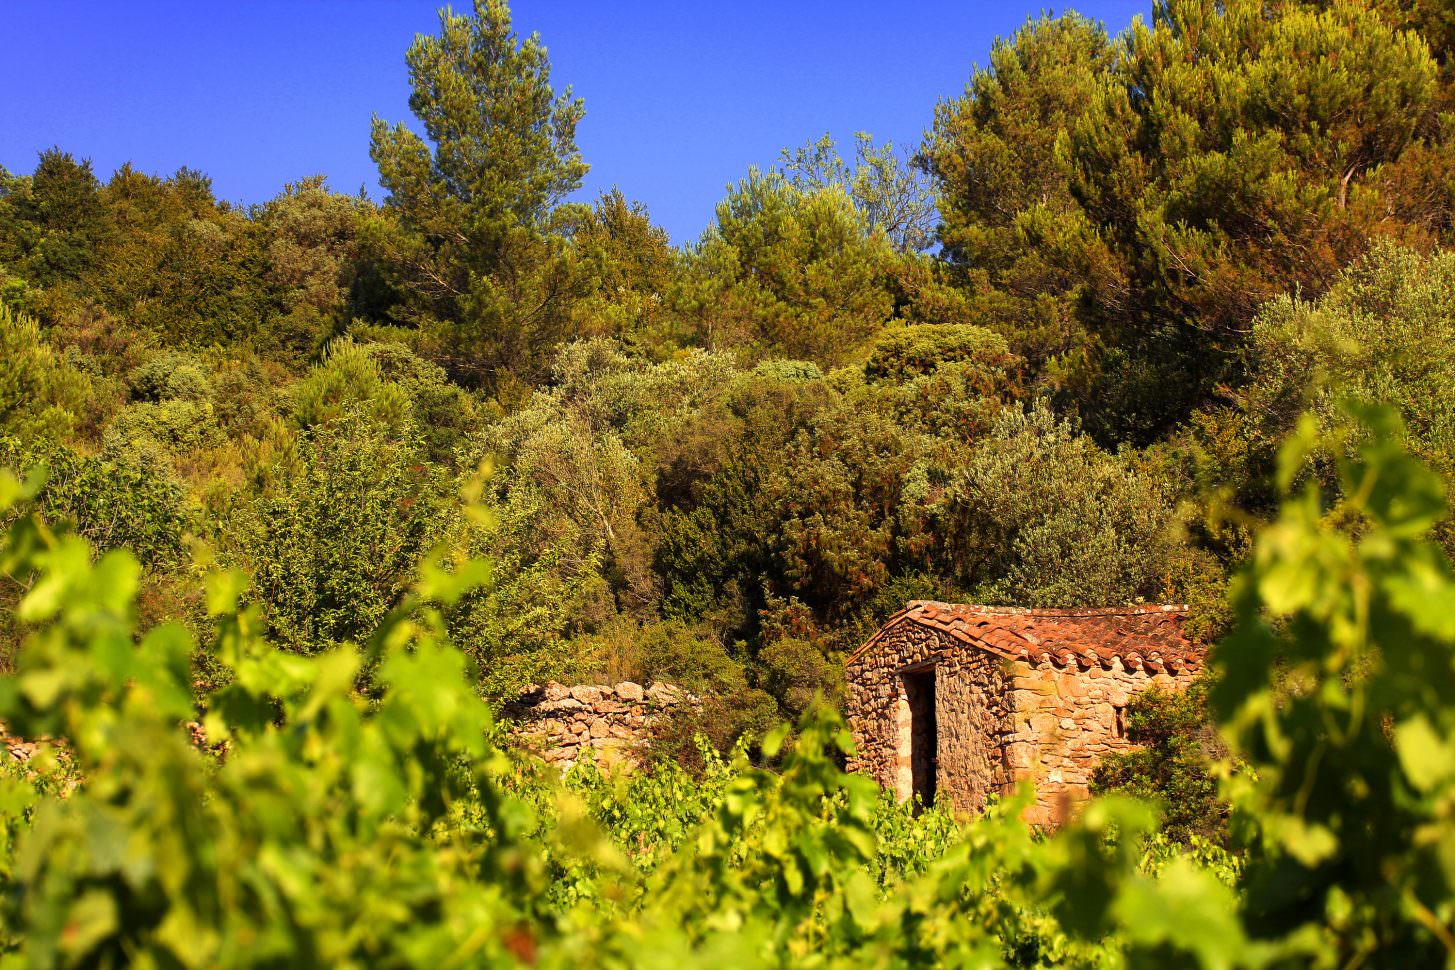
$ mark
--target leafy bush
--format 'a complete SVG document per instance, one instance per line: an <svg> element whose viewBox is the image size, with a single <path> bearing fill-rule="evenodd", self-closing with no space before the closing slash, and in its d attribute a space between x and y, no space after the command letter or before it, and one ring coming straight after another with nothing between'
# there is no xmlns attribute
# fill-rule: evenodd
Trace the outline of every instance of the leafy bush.
<svg viewBox="0 0 1455 970"><path fill-rule="evenodd" d="M385 378L376 360L362 347L345 337L330 344L325 359L298 383L295 392L294 417L302 428L307 429L356 412L382 427L409 428L413 425L411 403L404 389Z"/></svg>
<svg viewBox="0 0 1455 970"><path fill-rule="evenodd" d="M1157 481L1141 475L1104 451L1041 403L1029 412L1010 411L997 421L989 437L973 450L952 484L949 502L951 550L961 583L981 602L1064 607L1136 602L1160 597L1168 560L1177 554L1170 533L1173 505Z"/></svg>
<svg viewBox="0 0 1455 970"><path fill-rule="evenodd" d="M50 521L63 524L100 549L127 549L145 566L166 568L180 565L184 551L184 537L195 522L181 487L171 476L149 461L118 455L87 456L65 448L28 448L18 440L0 438L0 463L14 466L41 465L46 469L45 480L35 497L35 508Z"/></svg>
<svg viewBox="0 0 1455 970"><path fill-rule="evenodd" d="M731 697L747 687L742 661L733 658L720 640L701 627L692 627L678 620L668 620L644 624L617 617L596 632L579 640L576 645L585 653L586 661L605 682L615 682L625 679L643 682L664 681L697 693Z"/></svg>
<svg viewBox="0 0 1455 970"><path fill-rule="evenodd" d="M175 398L159 401L146 401L129 405L118 412L103 431L103 442L106 452L121 455L139 455L165 465L222 442L222 435L209 402Z"/></svg>
<svg viewBox="0 0 1455 970"><path fill-rule="evenodd" d="M1139 747L1128 752L1106 755L1096 767L1092 781L1093 793L1119 792L1158 804L1161 811L1161 833L1169 840L1191 846L1199 844L1228 845L1227 805L1221 797L1211 767L1226 758L1226 749L1219 738L1206 705L1209 684L1203 678L1182 692L1164 692L1154 689L1138 695L1127 708L1127 738Z"/></svg>
<svg viewBox="0 0 1455 970"><path fill-rule="evenodd" d="M764 671L763 688L776 699L789 716L797 717L808 711L816 700L837 700L842 692L842 668L839 663L827 657L819 646L800 638L784 637L771 641L760 648L756 659Z"/></svg>
<svg viewBox="0 0 1455 970"><path fill-rule="evenodd" d="M16 435L24 439L61 440L81 423L82 413L92 394L90 382L85 375L66 363L47 343L35 321L15 313L0 302L0 433Z"/></svg>
<svg viewBox="0 0 1455 970"><path fill-rule="evenodd" d="M355 411L382 426L398 429L403 435L421 438L430 456L437 461L449 461L463 436L477 427L480 418L473 397L448 381L443 369L420 358L400 343L356 343L345 336L330 343L323 361L311 369L295 388L293 416L305 429Z"/></svg>
<svg viewBox="0 0 1455 970"><path fill-rule="evenodd" d="M871 349L864 371L871 377L902 380L932 372L942 365L958 362L975 362L987 367L1004 364L1010 360L1010 350L1003 336L985 328L972 325L918 324L887 328L877 337Z"/></svg>
<svg viewBox="0 0 1455 970"><path fill-rule="evenodd" d="M1238 396L1238 437L1252 452L1248 468L1227 461L1229 477L1249 494L1270 470L1278 442L1292 432L1301 414L1312 409L1326 430L1342 423L1341 402L1349 398L1396 407L1410 431L1410 447L1449 481L1455 484L1455 414L1448 406L1448 390L1455 382L1455 252L1426 255L1383 244L1345 270L1337 283L1317 302L1282 298L1266 304L1256 319L1246 360L1251 380ZM1328 455L1310 455L1307 466L1329 487L1338 481ZM1440 527L1448 549L1455 552L1455 535L1447 524Z"/></svg>
<svg viewBox="0 0 1455 970"><path fill-rule="evenodd" d="M172 352L166 352L155 356L133 370L128 381L133 399L140 401L157 402L178 398L191 401L207 400L210 392L208 376L203 367L191 356Z"/></svg>
<svg viewBox="0 0 1455 970"><path fill-rule="evenodd" d="M302 653L322 652L337 642L366 637L407 591L410 571L426 549L445 534L449 524L436 503L436 484L412 443L397 443L394 433L355 416L316 426L298 438L295 452L281 456L263 470L255 492L242 497L232 512L225 532L226 554L251 575L268 628L281 644Z"/></svg>

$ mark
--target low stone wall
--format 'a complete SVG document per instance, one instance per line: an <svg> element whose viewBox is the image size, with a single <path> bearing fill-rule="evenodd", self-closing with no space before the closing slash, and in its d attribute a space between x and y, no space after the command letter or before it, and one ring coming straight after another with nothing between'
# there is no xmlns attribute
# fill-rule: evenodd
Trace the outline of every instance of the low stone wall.
<svg viewBox="0 0 1455 970"><path fill-rule="evenodd" d="M512 735L564 772L585 755L604 765L638 762L641 750L649 744L653 727L676 707L699 704L697 697L669 684L654 684L648 687L627 681L613 686L568 686L553 682L530 690L504 708L504 715L513 722Z"/></svg>
<svg viewBox="0 0 1455 970"><path fill-rule="evenodd" d="M35 754L39 746L37 742L25 740L9 734L2 723L0 726L0 743L12 759L23 764L30 761ZM40 742L49 743L49 739L42 738Z"/></svg>

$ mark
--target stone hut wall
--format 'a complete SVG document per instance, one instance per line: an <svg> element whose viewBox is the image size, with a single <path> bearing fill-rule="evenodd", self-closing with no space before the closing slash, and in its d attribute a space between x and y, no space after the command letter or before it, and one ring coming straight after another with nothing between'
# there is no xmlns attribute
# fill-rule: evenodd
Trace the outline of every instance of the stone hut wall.
<svg viewBox="0 0 1455 970"><path fill-rule="evenodd" d="M1089 785L1096 762L1109 753L1129 750L1135 746L1126 738L1125 710L1133 697L1154 686L1167 690L1183 689L1192 679L1190 674L1149 673L1125 669L1119 660L1112 660L1110 670L1094 665L1084 669L1015 661L1011 687L1012 728L1005 738L1004 758L1010 785L1025 779L1036 785L1036 803L1024 816L1033 825L1059 825L1071 817L1077 804L1089 798Z"/></svg>
<svg viewBox="0 0 1455 970"><path fill-rule="evenodd" d="M1192 675L1127 670L1119 659L1108 666L1067 667L1009 659L957 642L945 634L910 622L889 630L874 649L855 659L849 669L846 714L857 747L848 769L868 774L904 799L918 790L912 770L911 701L905 675L932 664L934 670L936 755L935 794L961 812L982 812L991 793L1008 793L1023 779L1036 784L1036 802L1024 815L1031 824L1055 825L1067 820L1077 803L1089 797L1089 782L1096 762L1109 753L1134 747L1125 737L1125 710L1132 697L1153 686L1181 690Z"/></svg>
<svg viewBox="0 0 1455 970"><path fill-rule="evenodd" d="M553 682L530 690L504 708L505 717L514 722L511 735L564 773L584 755L606 765L638 762L643 749L649 744L653 729L659 721L679 706L699 703L695 697L669 684L655 684L649 687L627 681L613 686L568 686Z"/></svg>
<svg viewBox="0 0 1455 970"><path fill-rule="evenodd" d="M878 649L858 660L850 676L845 712L856 740L856 755L847 763L850 770L867 773L905 800L914 793L912 722L914 715L911 693L915 668L930 664L934 667L936 791L958 809L967 812L982 811L989 793L1003 789L1007 778L1002 748L1010 727L1005 662L981 651L945 651L941 635L924 627L905 625L891 632Z"/></svg>

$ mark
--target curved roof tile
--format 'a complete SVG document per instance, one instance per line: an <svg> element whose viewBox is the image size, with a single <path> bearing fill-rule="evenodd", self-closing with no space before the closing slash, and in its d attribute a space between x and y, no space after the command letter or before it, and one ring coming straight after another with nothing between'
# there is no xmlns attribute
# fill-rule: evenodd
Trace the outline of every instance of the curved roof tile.
<svg viewBox="0 0 1455 970"><path fill-rule="evenodd" d="M932 629L1007 659L1046 663L1082 671L1096 665L1109 668L1114 660L1128 669L1166 670L1174 674L1201 670L1207 649L1184 634L1185 605L1159 605L1059 610L953 604L931 601L915 601L889 619L884 626L847 660L850 665L872 650L890 630L908 622Z"/></svg>

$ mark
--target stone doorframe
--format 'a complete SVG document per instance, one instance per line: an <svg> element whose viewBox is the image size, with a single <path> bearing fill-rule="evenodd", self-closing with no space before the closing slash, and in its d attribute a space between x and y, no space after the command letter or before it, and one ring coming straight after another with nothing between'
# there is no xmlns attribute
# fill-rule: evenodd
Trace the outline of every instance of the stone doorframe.
<svg viewBox="0 0 1455 970"><path fill-rule="evenodd" d="M938 781L937 667L940 657L932 657L898 668L895 672L896 697L895 702L895 789L899 801L909 801L918 791L927 802L933 800Z"/></svg>

